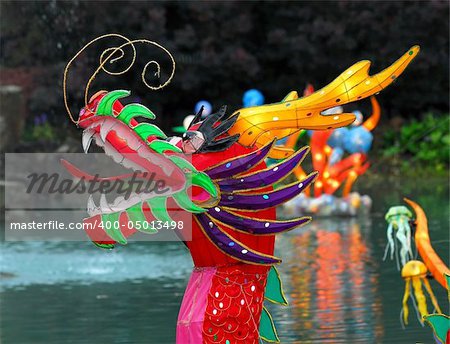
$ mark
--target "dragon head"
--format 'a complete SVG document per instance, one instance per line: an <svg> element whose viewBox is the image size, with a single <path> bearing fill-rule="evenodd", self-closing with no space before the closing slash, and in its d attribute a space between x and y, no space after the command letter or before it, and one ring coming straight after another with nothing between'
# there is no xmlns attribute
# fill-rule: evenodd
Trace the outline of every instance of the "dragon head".
<svg viewBox="0 0 450 344"><path fill-rule="evenodd" d="M105 151L113 160L130 169L140 178L145 179L151 175L153 180L157 180L164 192L150 193L144 192L140 193L134 192L126 199L121 196L115 199L113 203L107 203L105 196L100 199L100 205L96 206L91 195L88 202L88 211L92 218L86 220L92 222L93 217L100 216L104 231L97 230L93 233L101 234L103 239L105 231L109 239L122 243L126 243L126 238L120 230L116 230L111 225L109 230L104 226L106 222L118 221L121 216L125 216L127 221L149 221L148 214L143 210L151 209L151 215L154 220L165 221L173 221L167 210L167 204L168 198L172 198L179 207L192 213L199 213L204 211L208 204L214 204L218 197L218 190L209 177L204 173L197 170L188 160L189 156L181 149L170 142L162 130L147 121L154 119L155 115L147 108L141 104L133 103L124 106L118 99L129 96L130 92L123 90L117 90L111 92L101 91L92 96L88 103L80 112L77 124L83 129L82 144L86 154L93 141ZM64 165L73 175L90 179L90 175L80 170L68 162L63 160ZM194 144L185 139L183 146L188 153L195 150ZM196 200L190 191L193 187L202 189L201 198ZM94 242L101 245L111 245L110 240L100 240L89 233ZM124 176L101 178L110 180L119 178Z"/></svg>

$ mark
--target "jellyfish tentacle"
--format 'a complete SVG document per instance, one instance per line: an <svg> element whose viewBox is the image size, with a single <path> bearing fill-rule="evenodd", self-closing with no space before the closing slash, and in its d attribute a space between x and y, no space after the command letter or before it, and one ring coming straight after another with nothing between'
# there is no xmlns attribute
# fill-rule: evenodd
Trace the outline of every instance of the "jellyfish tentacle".
<svg viewBox="0 0 450 344"><path fill-rule="evenodd" d="M407 278L405 281L405 290L402 302L403 308L403 321L407 326L408 324L408 320L409 312L408 303L407 303L410 293L410 278Z"/></svg>
<svg viewBox="0 0 450 344"><path fill-rule="evenodd" d="M406 248L405 250L406 242L406 235L399 229L397 229L396 237L400 243L400 251L399 251L401 263L403 267L406 263L407 257L406 258L407 252Z"/></svg>
<svg viewBox="0 0 450 344"><path fill-rule="evenodd" d="M415 312L415 314L419 323L423 328L424 326L424 324L421 318L421 316L419 312L418 306L415 299L411 295L411 299Z"/></svg>
<svg viewBox="0 0 450 344"><path fill-rule="evenodd" d="M398 247L399 243L398 245L397 241L394 241L395 250L394 254L395 252L395 258L397 269L398 270L400 271L401 268L400 267L399 252Z"/></svg>
<svg viewBox="0 0 450 344"><path fill-rule="evenodd" d="M393 224L391 221L388 226L387 233L388 244L390 248L390 258L392 261L394 257L394 253L395 247L393 237Z"/></svg>
<svg viewBox="0 0 450 344"><path fill-rule="evenodd" d="M397 237L398 239L401 243L401 249L402 265L404 265L411 257L412 259L411 242L411 233L406 216L400 215L399 217L397 233Z"/></svg>
<svg viewBox="0 0 450 344"><path fill-rule="evenodd" d="M403 331L406 328L405 325L403 317L403 313L404 315L403 307L400 312L400 323Z"/></svg>
<svg viewBox="0 0 450 344"><path fill-rule="evenodd" d="M411 241L411 229L409 225L409 219L404 219L403 223L404 231L406 232L407 244L408 247L407 248L409 255L412 260L413 257Z"/></svg>
<svg viewBox="0 0 450 344"><path fill-rule="evenodd" d="M425 278L424 277L423 282L424 286L430 296L431 301L437 313L442 313L442 311L432 290L429 281Z"/></svg>
<svg viewBox="0 0 450 344"><path fill-rule="evenodd" d="M383 258L383 261L385 261L389 252L390 245L389 242L388 242L385 247Z"/></svg>
<svg viewBox="0 0 450 344"><path fill-rule="evenodd" d="M391 250L391 260L393 260L393 254L396 258L397 268L400 269L400 263L403 267L409 260L413 258L411 242L411 229L408 222L412 215L410 211L405 206L396 206L390 208L386 214L385 218L389 225L387 231L387 237L389 246Z"/></svg>
<svg viewBox="0 0 450 344"><path fill-rule="evenodd" d="M413 277L412 280L412 284L414 291L415 298L417 301L418 307L421 317L422 317L427 314L428 314L426 298L423 292L421 279L423 279L424 278L417 277Z"/></svg>

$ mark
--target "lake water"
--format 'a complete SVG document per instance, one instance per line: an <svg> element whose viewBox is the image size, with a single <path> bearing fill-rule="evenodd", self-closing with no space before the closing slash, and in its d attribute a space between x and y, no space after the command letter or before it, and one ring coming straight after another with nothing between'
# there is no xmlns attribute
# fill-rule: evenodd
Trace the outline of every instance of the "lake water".
<svg viewBox="0 0 450 344"><path fill-rule="evenodd" d="M177 313L192 266L189 254L181 243L136 243L111 251L103 251L86 242L52 243L29 242L25 243L3 243L0 258L0 270L3 274L1 293L1 343L58 343L153 343L157 344L174 343ZM402 204L401 198L406 195L422 205L428 215L430 234L435 250L447 263L449 256L449 233L448 180L407 180L396 178L390 180L376 180L365 186L365 192L372 196L374 203L371 217L355 219L317 219L307 226L280 236L277 242L277 251L284 261L279 269L290 305L286 307L270 305L282 343L433 343L431 329L420 326L411 308L410 323L403 331L399 320L404 283L393 261L382 262L386 238L386 224L383 217L389 206ZM448 310L446 292L434 281L430 281L444 312Z"/></svg>

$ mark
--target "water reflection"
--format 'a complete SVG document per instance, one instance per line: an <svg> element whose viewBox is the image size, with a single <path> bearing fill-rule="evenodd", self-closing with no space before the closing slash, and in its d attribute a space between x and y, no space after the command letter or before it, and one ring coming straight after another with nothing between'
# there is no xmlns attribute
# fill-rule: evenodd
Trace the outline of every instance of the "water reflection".
<svg viewBox="0 0 450 344"><path fill-rule="evenodd" d="M361 226L356 219L322 220L317 219L300 233L288 237L280 244L283 248L286 265L281 269L287 278L286 283L291 306L292 318L297 320L288 325L289 330L279 332L296 334L285 339L289 342L298 341L305 343L311 342L336 343L378 342L383 335L382 318L382 310L379 293L378 278L374 264L369 264L372 254L370 245L365 238L370 230L370 222L364 220Z"/></svg>
<svg viewBox="0 0 450 344"><path fill-rule="evenodd" d="M180 243L138 243L107 252L97 249L88 243L2 243L0 258L0 272L1 324L0 343L87 343L147 343L170 344L175 342L175 327L179 307L192 265L188 252ZM380 184L367 191L374 200L374 210L370 218L317 220L307 226L280 236L277 240L277 254L282 257L284 262L279 269L290 305L286 307L269 305L283 343L432 343L432 331L413 321L402 331L399 319L404 283L394 264L382 261L386 239L386 224L383 215L391 205L402 204L401 196L413 191L416 199L427 212L433 246L445 262L449 258L448 205L448 179L422 183L402 178L398 187L390 182ZM434 281L430 281L440 304L446 305L447 293Z"/></svg>

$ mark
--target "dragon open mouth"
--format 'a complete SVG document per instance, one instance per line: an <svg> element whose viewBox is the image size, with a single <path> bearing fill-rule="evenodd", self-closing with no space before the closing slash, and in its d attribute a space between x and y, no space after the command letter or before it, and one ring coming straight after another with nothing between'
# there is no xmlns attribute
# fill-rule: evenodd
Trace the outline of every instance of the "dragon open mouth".
<svg viewBox="0 0 450 344"><path fill-rule="evenodd" d="M128 184L125 191L126 196L117 196L112 203L108 203L105 194L101 194L99 206L96 205L91 194L87 204L87 210L90 216L111 213L124 210L136 204L156 196L167 196L183 189L186 183L186 178L183 171L170 160L161 155L150 152L146 144L134 134L130 128L121 122L113 118L103 118L94 122L84 129L82 140L83 148L86 154L92 142L103 149L106 155L110 157L117 163L132 171L132 173L106 177L98 177L80 169L67 161L63 161L64 165L72 175L90 182L95 181L119 185ZM138 186L136 191L129 190L133 185ZM129 183L132 178L132 184Z"/></svg>
<svg viewBox="0 0 450 344"><path fill-rule="evenodd" d="M67 161L61 161L67 170L74 176L89 182L94 182L125 186L125 195L113 189L102 190L98 206L90 194L87 204L87 211L90 216L84 222L92 222L94 218L100 217L100 223L114 223L124 216L127 223L135 224L153 220L164 221L171 221L170 210L176 208L196 212L202 212L206 210L198 205L216 200L218 196L216 187L207 175L199 171L189 162L189 156L184 155L180 149L166 140L167 136L156 126L141 119L154 119L155 115L141 104L129 104L124 106L117 100L130 94L126 91L119 90L107 93L103 91L93 96L88 105L81 110L78 125L84 129L82 139L83 150L87 153L93 140L110 157L117 163L130 170L130 173L106 177L90 174ZM117 227L103 231L95 227L92 231L94 238L90 235L94 242L101 243L115 241L126 243L125 235ZM112 197L113 191L119 194L109 203L105 194ZM196 193L199 197L191 197L192 188L198 189Z"/></svg>
<svg viewBox="0 0 450 344"><path fill-rule="evenodd" d="M155 180L155 173L140 172L136 170L132 173L125 174L107 177L100 177L97 175L92 175L69 162L65 160L61 160L64 167L74 176L90 183L97 183L100 185L97 189L101 189L101 184L107 182L108 193L116 192L124 195L116 196L112 202L108 202L105 193L101 192L100 200L98 207L95 203L93 195L90 194L87 204L87 211L90 216L105 214L123 211L138 203L157 196L167 196L175 192L173 188L160 185L162 180Z"/></svg>

